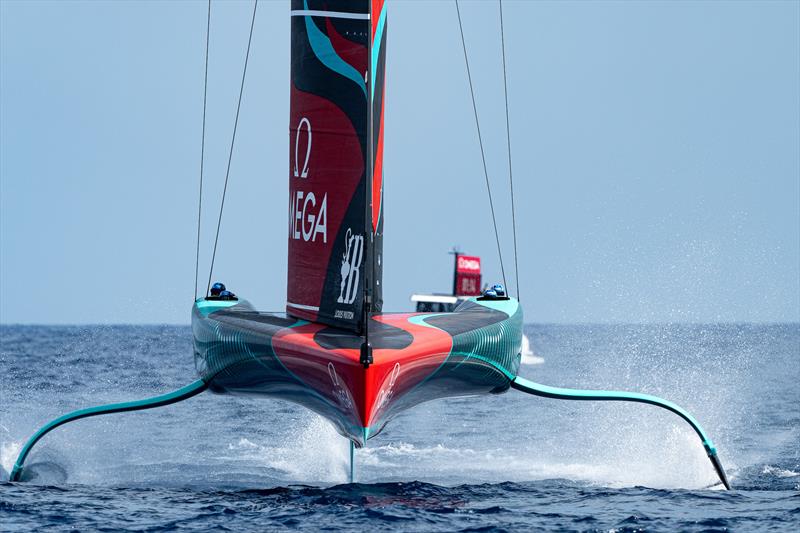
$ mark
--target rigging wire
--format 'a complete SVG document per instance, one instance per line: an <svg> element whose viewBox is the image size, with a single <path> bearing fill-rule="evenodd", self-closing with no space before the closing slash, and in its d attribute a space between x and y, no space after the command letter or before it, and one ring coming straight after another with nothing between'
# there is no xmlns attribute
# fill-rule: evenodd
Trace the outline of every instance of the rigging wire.
<svg viewBox="0 0 800 533"><path fill-rule="evenodd" d="M505 271L500 242L496 219L489 179L485 155L480 128L478 115L474 93L468 58L458 0L455 0L455 4L457 13L460 33L469 84L472 103L480 149L485 179L491 212L495 236L503 280L503 284L507 286Z"/></svg>
<svg viewBox="0 0 800 533"><path fill-rule="evenodd" d="M246 53L238 100L236 113L229 153L223 191L219 213L209 274L206 293L207 295L210 289L218 241L229 178L232 158L236 135L247 69L257 8L258 4L258 0L254 0L254 4Z"/></svg>
<svg viewBox="0 0 800 533"><path fill-rule="evenodd" d="M513 180L511 149L510 127L508 97L505 48L502 0L498 0L500 16L500 25L503 73L504 88L505 108L507 142L508 164L511 202L513 239L515 278L517 300L520 301L519 272L518 263L517 240L515 209L515 200Z"/></svg>
<svg viewBox="0 0 800 533"><path fill-rule="evenodd" d="M211 0L208 0L207 28L206 35L205 60L204 88L203 101L202 127L201 148L199 194L197 224L196 255L194 293L194 300L197 300L197 294L199 275L199 258L200 248L201 226L203 187L204 165L204 154L206 121L207 97L210 30L211 6Z"/></svg>

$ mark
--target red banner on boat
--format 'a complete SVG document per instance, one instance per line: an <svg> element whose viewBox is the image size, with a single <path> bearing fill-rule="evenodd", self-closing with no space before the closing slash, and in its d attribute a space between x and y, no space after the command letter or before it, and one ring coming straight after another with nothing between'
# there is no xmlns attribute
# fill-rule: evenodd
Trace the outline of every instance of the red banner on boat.
<svg viewBox="0 0 800 533"><path fill-rule="evenodd" d="M293 316L359 332L363 331L365 288L373 295L373 310L380 310L379 274L372 262L380 266L381 240L375 240L373 226L382 227L382 221L374 219L372 190L375 177L371 163L380 134L370 139L370 108L372 88L368 74L371 42L370 0L291 0L291 75L288 246L287 313Z"/></svg>
<svg viewBox="0 0 800 533"><path fill-rule="evenodd" d="M455 282L455 294L461 296L477 296L481 294L481 271L480 258L476 256L456 255Z"/></svg>

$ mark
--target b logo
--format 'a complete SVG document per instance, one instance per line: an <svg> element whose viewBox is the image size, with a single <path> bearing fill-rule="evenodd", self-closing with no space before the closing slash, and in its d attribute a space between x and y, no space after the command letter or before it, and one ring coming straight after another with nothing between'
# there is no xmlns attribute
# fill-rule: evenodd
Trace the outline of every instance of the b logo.
<svg viewBox="0 0 800 533"><path fill-rule="evenodd" d="M337 300L338 303L351 304L355 301L358 291L360 274L359 269L362 262L364 238L363 235L354 235L349 227L346 234L346 250L344 254L341 269L340 295Z"/></svg>
<svg viewBox="0 0 800 533"><path fill-rule="evenodd" d="M297 128L295 143L295 159L293 173L294 177L306 178L308 174L308 165L310 157L312 142L312 134L310 121L304 116L300 121ZM304 123L306 127L308 135L308 139L306 149L305 159L301 172L299 168L299 146L301 133L303 129Z"/></svg>

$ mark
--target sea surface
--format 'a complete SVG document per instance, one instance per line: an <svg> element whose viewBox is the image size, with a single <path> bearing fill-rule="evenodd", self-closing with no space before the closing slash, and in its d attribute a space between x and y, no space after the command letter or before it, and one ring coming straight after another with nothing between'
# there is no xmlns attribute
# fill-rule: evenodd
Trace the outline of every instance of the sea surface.
<svg viewBox="0 0 800 533"><path fill-rule="evenodd" d="M138 413L123 413L77 421L57 429L42 440L28 459L27 482L8 483L8 473L25 439L50 419L80 407L147 397L176 389L196 379L188 326L1 326L0 340L0 531L324 530L483 531L560 530L593 531L800 531L800 325L527 325L530 348L520 374L534 381L555 386L643 391L669 399L690 410L714 439L735 491L722 490L695 434L676 415L642 404L568 402L534 397L512 390L503 395L445 400L421 405L392 420L387 429L356 454L357 484L347 484L349 445L323 419L290 403L204 394L175 405Z"/></svg>

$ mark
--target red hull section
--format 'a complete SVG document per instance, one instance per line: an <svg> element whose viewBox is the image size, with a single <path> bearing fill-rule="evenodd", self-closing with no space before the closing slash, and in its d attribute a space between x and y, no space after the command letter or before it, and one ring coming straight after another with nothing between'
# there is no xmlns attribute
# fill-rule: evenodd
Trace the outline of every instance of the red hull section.
<svg viewBox="0 0 800 533"><path fill-rule="evenodd" d="M409 389L417 385L444 362L452 347L452 338L441 330L408 323L409 314L376 316L377 322L403 329L413 337L413 341L404 348L375 348L373 352L374 363L365 368L359 363L360 353L359 346L344 348L326 348L319 345L314 337L326 328L318 324L308 324L280 331L274 338L273 345L276 355L292 373L306 377L306 383L316 391L332 388L333 396L347 395L347 402L352 402L358 415L358 421L362 427L372 427L380 418L380 411L388 405L389 398L396 394L401 395ZM398 378L402 367L402 380Z"/></svg>

